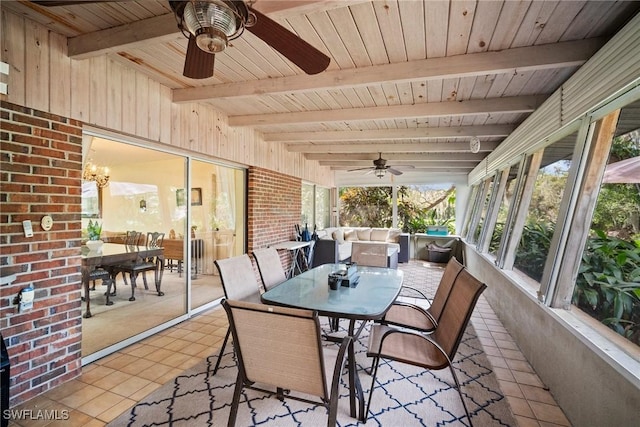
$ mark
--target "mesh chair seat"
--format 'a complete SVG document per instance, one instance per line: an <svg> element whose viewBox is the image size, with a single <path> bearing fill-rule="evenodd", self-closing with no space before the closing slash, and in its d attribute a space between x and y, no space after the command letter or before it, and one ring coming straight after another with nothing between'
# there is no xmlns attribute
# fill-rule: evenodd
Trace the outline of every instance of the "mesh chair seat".
<svg viewBox="0 0 640 427"><path fill-rule="evenodd" d="M340 379L346 363L347 350L353 338L345 336L338 351L327 350L322 344L322 336L317 312L306 310L265 305L241 301L223 300L222 304L227 314L233 336L238 366L238 373L228 426L235 425L242 389L248 388L276 395L282 400L285 396L283 390L295 391L318 397L320 401L287 393L286 398L317 405L321 404L329 410L327 426L336 426ZM271 386L278 391L264 389L265 386Z"/></svg>
<svg viewBox="0 0 640 427"><path fill-rule="evenodd" d="M393 360L433 370L440 370L448 367L454 380L456 389L462 402L469 424L473 424L465 402L457 376L453 367L453 361L474 308L480 295L484 290L486 286L470 274L466 269L462 269L455 279L448 297L443 306L439 322L433 333L428 335L407 329L399 329L388 325L376 324L371 329L367 355L373 358L374 366L368 403L365 413L365 422L369 412L380 358Z"/></svg>
<svg viewBox="0 0 640 427"><path fill-rule="evenodd" d="M430 306L426 309L414 304L403 302L395 302L386 313L380 323L394 325L414 329L425 332L432 332L437 326L442 310L448 299L454 282L464 267L455 258L451 258L448 262Z"/></svg>

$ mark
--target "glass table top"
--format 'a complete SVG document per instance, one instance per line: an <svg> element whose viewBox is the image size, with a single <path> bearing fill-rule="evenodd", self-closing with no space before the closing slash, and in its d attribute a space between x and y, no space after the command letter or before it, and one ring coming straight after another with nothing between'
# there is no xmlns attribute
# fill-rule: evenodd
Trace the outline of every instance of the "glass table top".
<svg viewBox="0 0 640 427"><path fill-rule="evenodd" d="M316 310L320 315L359 319L377 319L383 316L389 307L398 296L403 282L403 272L399 270L386 268L358 266L357 268L360 279L355 287L339 286L337 290L331 290L328 283L328 275L336 271L347 268L345 264L325 264L309 270L282 283L264 293L261 298L264 303L269 304Z"/></svg>

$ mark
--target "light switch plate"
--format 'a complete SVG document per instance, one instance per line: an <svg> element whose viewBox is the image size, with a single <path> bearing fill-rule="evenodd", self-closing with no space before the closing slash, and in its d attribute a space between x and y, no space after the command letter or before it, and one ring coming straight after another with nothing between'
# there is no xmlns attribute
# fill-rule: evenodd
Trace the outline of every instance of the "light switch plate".
<svg viewBox="0 0 640 427"><path fill-rule="evenodd" d="M33 233L32 224L30 220L24 220L22 223L25 236L26 237L32 237L33 235Z"/></svg>

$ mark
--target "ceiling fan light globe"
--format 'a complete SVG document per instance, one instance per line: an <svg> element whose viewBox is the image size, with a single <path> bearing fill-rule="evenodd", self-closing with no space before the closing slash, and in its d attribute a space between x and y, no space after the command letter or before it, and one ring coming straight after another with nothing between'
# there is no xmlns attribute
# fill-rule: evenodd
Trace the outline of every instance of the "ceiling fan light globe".
<svg viewBox="0 0 640 427"><path fill-rule="evenodd" d="M381 179L382 178L386 175L386 170L384 169L375 169L374 172L375 176Z"/></svg>
<svg viewBox="0 0 640 427"><path fill-rule="evenodd" d="M228 39L226 35L214 28L209 27L197 30L196 35L196 43L199 48L205 52L216 53L222 52L228 46Z"/></svg>
<svg viewBox="0 0 640 427"><path fill-rule="evenodd" d="M220 52L226 48L229 39L234 38L242 29L242 23L238 18L237 13L221 1L211 0L213 1L190 1L185 5L183 13L183 21L187 31L196 37L197 44L199 48L207 52L215 53Z"/></svg>

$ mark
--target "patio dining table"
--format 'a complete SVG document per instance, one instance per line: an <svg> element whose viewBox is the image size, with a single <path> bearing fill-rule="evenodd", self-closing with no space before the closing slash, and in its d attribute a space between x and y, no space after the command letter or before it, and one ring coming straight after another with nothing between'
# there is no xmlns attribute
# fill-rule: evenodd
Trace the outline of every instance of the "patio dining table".
<svg viewBox="0 0 640 427"><path fill-rule="evenodd" d="M155 285L158 296L163 296L164 294L161 290L161 282L164 269L164 249L161 247L155 247L131 245L112 243L104 243L99 251L91 251L87 248L83 246L81 255L82 259L81 269L82 277L82 282L86 303L86 311L84 317L87 318L93 317L90 310L90 294L89 290L90 280L90 273L99 266L109 270L109 266L120 264L127 262L134 262L139 258L158 257L158 270L155 276ZM135 286L132 281L131 286Z"/></svg>
<svg viewBox="0 0 640 427"><path fill-rule="evenodd" d="M338 286L338 290L331 290L328 284L328 276L333 272L346 268L345 264L324 264L306 271L285 281L262 294L261 299L263 303L282 306L314 310L320 315L332 318L349 319L348 335L356 340L366 325L366 321L381 319L399 294L403 281L403 270L378 267L357 266L359 277L356 286ZM353 340L348 352L349 379L351 416L356 417L354 410L355 399L358 398L360 411L359 420L364 420L364 398L362 388L356 372L355 354ZM361 321L359 327L356 328L356 321Z"/></svg>

